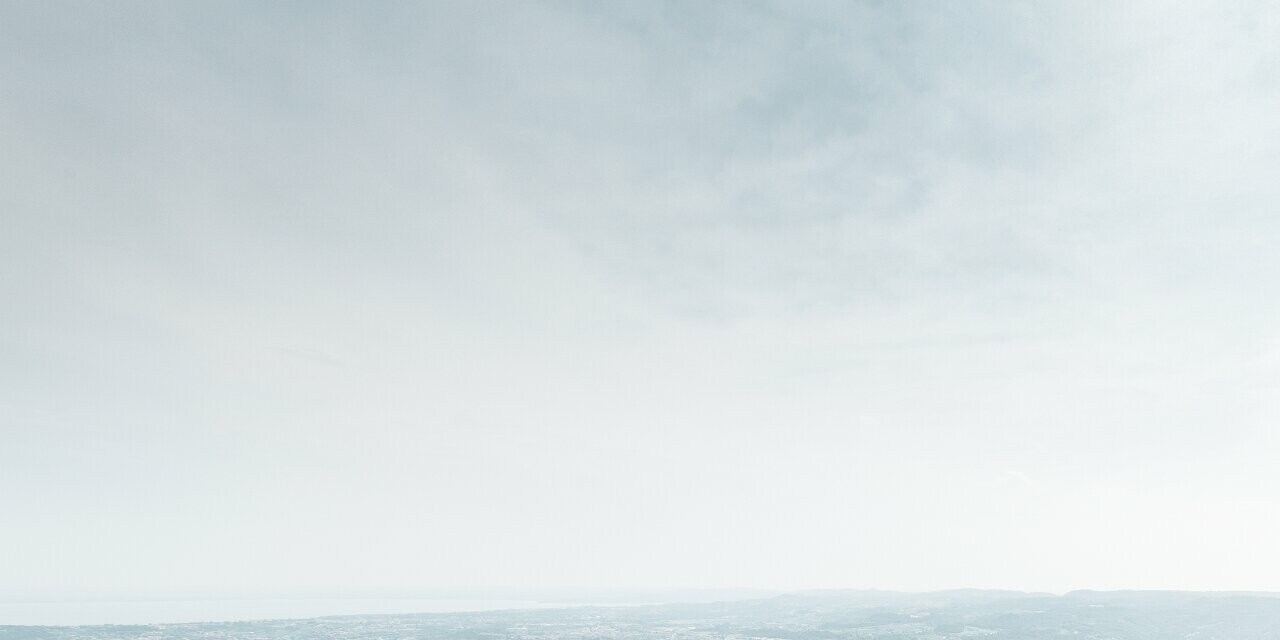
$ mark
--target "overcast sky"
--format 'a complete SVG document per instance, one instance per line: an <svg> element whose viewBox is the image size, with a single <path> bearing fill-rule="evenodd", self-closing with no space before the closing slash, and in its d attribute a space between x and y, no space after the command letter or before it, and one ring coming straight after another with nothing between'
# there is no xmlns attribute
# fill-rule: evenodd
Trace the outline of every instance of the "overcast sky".
<svg viewBox="0 0 1280 640"><path fill-rule="evenodd" d="M0 14L0 595L11 597L487 586L1177 588L1280 590L1280 58L1280 9L1267 3L689 3L3 2Z"/></svg>

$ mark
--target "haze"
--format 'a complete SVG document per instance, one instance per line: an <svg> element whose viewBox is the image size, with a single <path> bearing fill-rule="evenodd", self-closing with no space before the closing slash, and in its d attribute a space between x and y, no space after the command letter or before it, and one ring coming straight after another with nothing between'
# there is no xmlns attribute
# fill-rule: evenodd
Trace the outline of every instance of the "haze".
<svg viewBox="0 0 1280 640"><path fill-rule="evenodd" d="M1280 590L1279 474L1280 242L1280 10L1266 3L851 3L785 2L80 3L18 1L0 4L0 589L7 599L324 593L491 587L942 588L1155 588Z"/></svg>

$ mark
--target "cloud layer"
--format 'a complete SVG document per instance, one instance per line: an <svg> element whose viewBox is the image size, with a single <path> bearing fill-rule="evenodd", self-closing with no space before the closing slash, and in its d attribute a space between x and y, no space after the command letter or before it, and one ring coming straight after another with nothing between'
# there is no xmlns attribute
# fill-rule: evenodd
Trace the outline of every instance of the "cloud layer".
<svg viewBox="0 0 1280 640"><path fill-rule="evenodd" d="M1280 13L1261 4L1041 4L619 3L304 5L10 4L0 14L0 357L0 548L20 550L0 574L0 594L231 592L491 585L1068 588L1089 587L1278 588L1274 472L1280 344L1276 330L1276 167Z"/></svg>

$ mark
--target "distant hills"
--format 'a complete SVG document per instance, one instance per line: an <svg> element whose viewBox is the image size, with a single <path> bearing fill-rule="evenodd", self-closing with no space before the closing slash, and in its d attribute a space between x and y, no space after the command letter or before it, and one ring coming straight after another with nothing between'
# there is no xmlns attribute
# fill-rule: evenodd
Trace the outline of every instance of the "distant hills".
<svg viewBox="0 0 1280 640"><path fill-rule="evenodd" d="M923 593L876 591L810 591L753 599L626 606L583 606L575 608L335 617L289 620L126 626L40 627L0 626L0 640L211 639L284 640L377 639L382 638L448 640L931 640L964 639L1007 640L1214 640L1280 639L1280 595L1272 593L1147 591L1075 591L1063 595L969 589Z"/></svg>

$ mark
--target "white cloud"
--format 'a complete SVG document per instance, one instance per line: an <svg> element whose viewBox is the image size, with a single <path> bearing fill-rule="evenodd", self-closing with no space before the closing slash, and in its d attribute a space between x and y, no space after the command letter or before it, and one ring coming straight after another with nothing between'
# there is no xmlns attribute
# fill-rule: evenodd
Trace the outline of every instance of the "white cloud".
<svg viewBox="0 0 1280 640"><path fill-rule="evenodd" d="M1236 540L1277 533L1248 509L1274 496L1275 417L1274 245L1275 12L1245 4L1166 7L1094 5L449 5L284 9L224 6L136 9L24 5L4 9L0 101L0 194L0 409L0 507L22 525L0 528L0 546L33 550L7 566L0 592L403 585L525 584L1095 588L1128 586L1266 588L1280 559ZM1035 500L1021 501L990 485L1000 473L1034 478ZM1214 543L1220 562L1160 564L1161 557ZM1213 522L1187 532L1180 506Z"/></svg>

